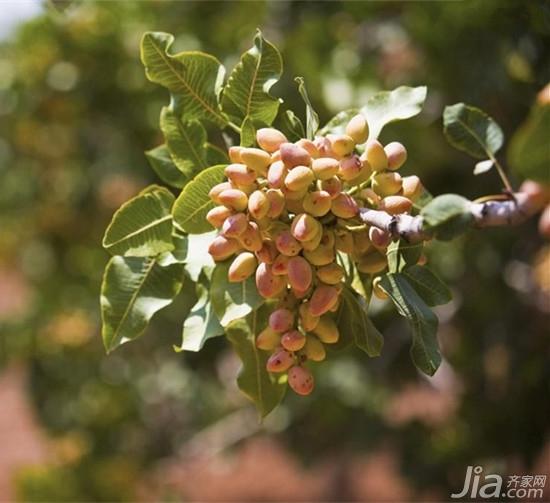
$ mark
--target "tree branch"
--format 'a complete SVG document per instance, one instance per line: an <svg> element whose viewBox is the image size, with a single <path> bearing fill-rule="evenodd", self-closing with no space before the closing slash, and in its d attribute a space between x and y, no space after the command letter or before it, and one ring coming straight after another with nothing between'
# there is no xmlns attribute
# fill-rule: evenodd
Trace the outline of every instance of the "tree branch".
<svg viewBox="0 0 550 503"><path fill-rule="evenodd" d="M521 192L515 194L509 200L491 200L484 202L470 202L469 210L474 219L475 227L481 228L486 227L507 226L520 224L535 214L541 207L537 200L529 194ZM368 225L376 227L387 232L394 238L401 238L410 243L416 243L432 238L430 231L425 229L422 216L412 216L407 214L391 215L384 211L365 208L360 208L360 219Z"/></svg>

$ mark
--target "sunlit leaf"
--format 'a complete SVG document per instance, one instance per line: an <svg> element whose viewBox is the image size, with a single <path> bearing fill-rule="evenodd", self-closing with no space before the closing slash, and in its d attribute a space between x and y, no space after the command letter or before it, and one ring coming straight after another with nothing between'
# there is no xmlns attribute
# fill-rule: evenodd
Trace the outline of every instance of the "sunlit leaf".
<svg viewBox="0 0 550 503"><path fill-rule="evenodd" d="M376 328L368 315L368 307L365 299L352 290L350 287L346 286L342 290L340 307L336 316L336 323L340 332L340 336L345 340L353 340L358 347L372 357L380 355L383 345L383 336Z"/></svg>
<svg viewBox="0 0 550 503"><path fill-rule="evenodd" d="M178 169L175 164L166 145L164 144L144 152L151 166L159 178L165 183L177 188L181 188L186 184L188 180L187 176Z"/></svg>
<svg viewBox="0 0 550 503"><path fill-rule="evenodd" d="M411 357L418 369L429 375L433 375L442 361L436 334L438 325L438 319L401 273L388 273L382 277L381 286L390 297L396 307L399 314L407 319L412 331L413 339L411 350Z"/></svg>
<svg viewBox="0 0 550 503"><path fill-rule="evenodd" d="M156 187L155 189L141 194L124 203L114 215L105 233L103 240L103 247L113 255L140 256L153 256L173 249L174 245L172 241L172 224L171 207L175 197L166 189Z"/></svg>
<svg viewBox="0 0 550 503"><path fill-rule="evenodd" d="M278 81L282 73L282 59L280 53L271 43L264 39L259 30L254 39L254 44L252 48L243 54L240 61L230 74L222 95L222 107L225 113L234 121L240 124L248 117L252 121L260 121L268 125L272 124L278 112L280 101L269 93L271 86Z"/></svg>
<svg viewBox="0 0 550 503"><path fill-rule="evenodd" d="M402 270L402 273L406 278L409 283L424 301L429 306L443 305L451 301L452 297L451 292L447 286L435 273L425 266L415 265Z"/></svg>
<svg viewBox="0 0 550 503"><path fill-rule="evenodd" d="M277 128L285 134L289 141L296 141L300 139L305 137L306 133L302 121L290 110L286 110L283 114L279 115L276 124Z"/></svg>
<svg viewBox="0 0 550 503"><path fill-rule="evenodd" d="M185 232L192 234L199 234L213 230L213 228L206 219L206 213L216 205L208 195L211 188L215 185L224 181L225 177L224 173L225 165L217 165L209 168L199 173L192 181L187 184L174 204L172 212L175 224Z"/></svg>
<svg viewBox="0 0 550 503"><path fill-rule="evenodd" d="M306 135L308 139L313 139L319 127L319 119L318 115L315 111L311 103L305 86L305 80L301 77L296 77L295 81L298 85L298 90L304 101L306 106Z"/></svg>
<svg viewBox="0 0 550 503"><path fill-rule="evenodd" d="M143 35L141 43L141 59L145 67L147 77L151 81L165 87L178 97L184 120L207 120L221 127L227 125L227 119L220 109L218 101L224 77L224 69L220 62L213 56L198 51L188 52L182 52L173 55L168 52L174 40L171 34L160 32L148 32Z"/></svg>
<svg viewBox="0 0 550 503"><path fill-rule="evenodd" d="M470 201L463 197L455 194L445 194L435 198L421 210L421 215L427 228L433 231L436 238L443 240L449 240L464 232L472 226L474 218L470 211Z"/></svg>
<svg viewBox="0 0 550 503"><path fill-rule="evenodd" d="M202 283L196 283L197 302L192 308L185 321L183 326L182 343L180 349L186 351L200 351L207 340L224 334L224 329L220 324L212 309L212 303L210 302L208 286Z"/></svg>
<svg viewBox="0 0 550 503"><path fill-rule="evenodd" d="M356 109L350 109L348 110L342 111L337 114L331 119L327 123L319 132L320 135L335 134L344 134L346 126L353 117L358 114L359 111Z"/></svg>
<svg viewBox="0 0 550 503"><path fill-rule="evenodd" d="M249 277L247 280L239 282L230 282L228 279L228 271L232 259L217 264L213 272L211 281L210 290L211 300L213 308L220 321L221 325L225 327L234 320L244 317L264 303L264 298L259 295L256 286L254 276Z"/></svg>
<svg viewBox="0 0 550 503"><path fill-rule="evenodd" d="M482 174L491 170L494 165L493 161L489 159L481 161L480 161L476 163L475 168L474 166L473 174L476 175Z"/></svg>
<svg viewBox="0 0 550 503"><path fill-rule="evenodd" d="M155 258L147 257L126 257L116 256L111 258L106 268L102 284L100 301L103 325L102 330L102 335L105 347L109 352L124 343L138 337L144 331L153 315L158 311L171 303L182 287L184 271L182 264L174 263L164 267L158 264Z"/></svg>
<svg viewBox="0 0 550 503"><path fill-rule="evenodd" d="M160 121L160 128L164 135L167 147L173 160L177 167L185 176L188 181L199 172L209 166L207 162L206 153L206 132L202 125L196 120L182 122L173 110L169 107L163 107L161 112Z"/></svg>
<svg viewBox="0 0 550 503"><path fill-rule="evenodd" d="M426 98L427 90L426 86L413 87L402 86L390 91L382 91L377 93L368 100L366 105L359 110L366 117L369 127L369 139L378 138L384 126L392 122L408 119L420 113Z"/></svg>
<svg viewBox="0 0 550 503"><path fill-rule="evenodd" d="M242 366L237 381L240 390L254 402L261 417L265 417L279 404L284 396L287 385L280 376L276 376L267 372L266 365L269 353L258 349L255 344L255 337L267 324L268 311L264 309L254 311L244 319L234 320L226 329L226 335L233 346L242 363Z"/></svg>
<svg viewBox="0 0 550 503"><path fill-rule="evenodd" d="M461 102L451 106L447 106L444 111L443 118L445 136L451 145L460 150L465 152L474 157L480 159L484 159L495 155L502 145L504 140L503 132L497 123L483 111L475 107L469 106Z"/></svg>

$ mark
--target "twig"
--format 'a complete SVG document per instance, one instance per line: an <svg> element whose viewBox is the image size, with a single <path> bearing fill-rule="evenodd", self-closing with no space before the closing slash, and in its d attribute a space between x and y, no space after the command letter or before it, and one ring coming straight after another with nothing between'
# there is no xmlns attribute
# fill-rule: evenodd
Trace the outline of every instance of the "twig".
<svg viewBox="0 0 550 503"><path fill-rule="evenodd" d="M475 227L482 228L486 227L507 226L520 224L536 213L540 208L536 201L527 193L515 193L512 200L492 200L484 202L471 202L469 210L474 219ZM407 214L391 215L383 211L361 208L359 216L364 223L388 232L394 238L401 238L410 243L415 243L432 238L431 232L425 228L422 216L412 216Z"/></svg>

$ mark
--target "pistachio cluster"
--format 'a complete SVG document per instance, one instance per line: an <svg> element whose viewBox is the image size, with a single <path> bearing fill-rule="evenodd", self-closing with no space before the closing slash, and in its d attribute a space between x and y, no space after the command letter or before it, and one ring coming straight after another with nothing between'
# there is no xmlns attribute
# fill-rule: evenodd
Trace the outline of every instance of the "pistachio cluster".
<svg viewBox="0 0 550 503"><path fill-rule="evenodd" d="M337 260L337 252L347 253L359 271L375 275L387 267L386 249L391 239L388 234L375 227L367 228L358 220L359 207L367 207L381 209L391 214L407 213L423 189L417 176L402 178L397 172L408 156L405 147L396 141L384 146L376 140L368 140L369 132L368 124L362 115L356 115L348 123L343 134L332 134L290 143L282 132L272 128L257 130L256 140L259 148L230 147L229 154L232 163L225 168L226 181L213 187L209 195L217 205L207 215L207 220L220 231L208 250L215 261L224 261L236 254L229 268L228 279L233 282L242 282L254 274L258 291L266 299L277 299L267 327L256 336L257 348L272 352L266 365L269 372L288 372L288 384L297 394L308 395L314 387L313 376L305 364L310 361L321 361L326 357L325 344L337 343L340 333L330 314L338 310L345 272ZM375 277L373 284L375 294L385 296ZM358 154L357 147L364 144L363 152Z"/></svg>

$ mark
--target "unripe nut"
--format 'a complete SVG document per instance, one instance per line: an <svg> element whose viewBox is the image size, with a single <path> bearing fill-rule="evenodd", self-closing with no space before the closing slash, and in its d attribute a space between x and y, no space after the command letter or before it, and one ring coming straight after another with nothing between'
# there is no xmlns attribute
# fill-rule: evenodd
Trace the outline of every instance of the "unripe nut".
<svg viewBox="0 0 550 503"><path fill-rule="evenodd" d="M280 216L280 214L284 211L285 205L285 199L283 194L280 190L276 189L268 189L265 194L267 199L269 203L269 209L267 215L270 218L274 219Z"/></svg>
<svg viewBox="0 0 550 503"><path fill-rule="evenodd" d="M231 147L230 147L228 152L231 162L236 163L242 163L241 154L242 149L243 151L243 147L239 146L233 146Z"/></svg>
<svg viewBox="0 0 550 503"><path fill-rule="evenodd" d="M293 256L298 255L302 248L300 244L294 237L289 230L284 230L277 235L275 239L275 243L278 251L282 254L288 256Z"/></svg>
<svg viewBox="0 0 550 503"><path fill-rule="evenodd" d="M334 247L329 246L319 245L315 249L311 250L304 250L303 255L312 265L317 266L323 266L329 264L335 260L335 256Z"/></svg>
<svg viewBox="0 0 550 503"><path fill-rule="evenodd" d="M300 165L290 170L284 179L284 183L287 188L292 191L300 191L307 188L314 180L314 175L311 169L305 166Z"/></svg>
<svg viewBox="0 0 550 503"><path fill-rule="evenodd" d="M330 134L326 136L330 142L332 150L336 156L340 158L350 155L353 151L355 147L355 142L350 136L342 134Z"/></svg>
<svg viewBox="0 0 550 503"><path fill-rule="evenodd" d="M338 174L340 178L346 181L350 181L359 176L362 168L362 163L357 155L353 155L341 159Z"/></svg>
<svg viewBox="0 0 550 503"><path fill-rule="evenodd" d="M302 203L305 211L315 217L319 217L323 216L329 212L331 207L332 201L330 194L327 192L322 190L320 191L314 191L306 194Z"/></svg>
<svg viewBox="0 0 550 503"><path fill-rule="evenodd" d="M367 122L365 118L362 114L357 114L350 120L346 127L345 132L348 136L352 138L356 144L362 144L366 142L368 138L369 132L369 128Z"/></svg>
<svg viewBox="0 0 550 503"><path fill-rule="evenodd" d="M244 232L238 236L238 240L245 249L249 251L256 252L262 248L263 244L262 238L259 229L258 225L254 222L249 222Z"/></svg>
<svg viewBox="0 0 550 503"><path fill-rule="evenodd" d="M284 308L280 308L273 311L269 317L269 327L274 331L279 333L283 333L289 331L293 327L294 321L294 314L289 310Z"/></svg>
<svg viewBox="0 0 550 503"><path fill-rule="evenodd" d="M234 183L238 185L249 185L253 183L256 179L256 173L248 168L245 164L233 163L235 164L230 164L224 169L224 173L226 177Z"/></svg>
<svg viewBox="0 0 550 503"><path fill-rule="evenodd" d="M351 218L357 215L359 211L358 205L352 196L344 193L340 193L332 202L331 210L333 214L340 218L347 219Z"/></svg>
<svg viewBox="0 0 550 503"><path fill-rule="evenodd" d="M220 200L219 199L219 195L224 191L230 189L232 189L232 184L228 181L226 181L218 184L212 187L209 192L209 196L214 202L218 204L222 204Z"/></svg>
<svg viewBox="0 0 550 503"><path fill-rule="evenodd" d="M209 246L208 251L215 261L222 261L230 257L240 249L239 243L235 240L226 238L220 235L216 236Z"/></svg>
<svg viewBox="0 0 550 503"><path fill-rule="evenodd" d="M312 315L309 309L309 302L305 302L300 305L299 310L300 323L303 330L307 332L313 331L317 325L320 319L320 317Z"/></svg>
<svg viewBox="0 0 550 503"><path fill-rule="evenodd" d="M257 262L255 255L249 252L241 253L234 259L229 268L228 275L228 280L231 282L242 282L251 276L254 272L256 270Z"/></svg>
<svg viewBox="0 0 550 503"><path fill-rule="evenodd" d="M264 192L260 190L256 190L249 196L248 205L248 209L250 214L256 219L260 219L264 218L267 214L270 207L269 202Z"/></svg>
<svg viewBox="0 0 550 503"><path fill-rule="evenodd" d="M306 343L304 347L304 352L308 359L316 362L323 361L326 357L326 351L324 347L322 342L314 336L308 334L306 337Z"/></svg>
<svg viewBox="0 0 550 503"><path fill-rule="evenodd" d="M314 388L314 379L310 371L301 366L293 366L288 372L288 383L292 390L298 394L304 396L310 395Z"/></svg>
<svg viewBox="0 0 550 503"><path fill-rule="evenodd" d="M339 283L343 279L344 275L344 270L340 265L335 263L331 263L321 267L317 269L316 274L319 279L323 282L327 284L333 285Z"/></svg>
<svg viewBox="0 0 550 503"><path fill-rule="evenodd" d="M396 170L400 168L405 162L407 158L407 151L405 147L401 143L397 142L392 142L383 147L387 157L388 169L392 170Z"/></svg>
<svg viewBox="0 0 550 503"><path fill-rule="evenodd" d="M379 195L383 197L396 194L401 190L402 186L402 178L398 173L394 172L377 173L373 178L372 189Z"/></svg>
<svg viewBox="0 0 550 503"><path fill-rule="evenodd" d="M328 344L332 344L337 342L339 338L339 331L336 324L333 320L329 315L322 315L319 322L313 331L313 332L323 343Z"/></svg>
<svg viewBox="0 0 550 503"><path fill-rule="evenodd" d="M368 234L370 242L377 248L386 248L389 244L391 240L391 236L387 231L380 229L376 227L371 227Z"/></svg>
<svg viewBox="0 0 550 503"><path fill-rule="evenodd" d="M228 238L237 237L241 235L247 228L248 224L248 220L247 216L243 213L236 213L228 217L223 224L222 228L222 232L224 236Z"/></svg>
<svg viewBox="0 0 550 503"><path fill-rule="evenodd" d="M228 189L222 191L218 196L219 202L225 206L239 212L244 211L247 207L248 202L248 198L246 194L242 191L237 189Z"/></svg>
<svg viewBox="0 0 550 503"><path fill-rule="evenodd" d="M297 166L309 166L311 163L311 156L307 150L297 145L290 143L282 143L279 148L281 159L287 168L291 169Z"/></svg>
<svg viewBox="0 0 550 503"><path fill-rule="evenodd" d="M299 291L303 291L308 289L312 282L312 276L313 276L311 267L307 260L300 256L290 258L288 262L287 269L288 281L291 287Z"/></svg>
<svg viewBox="0 0 550 503"><path fill-rule="evenodd" d="M306 336L297 330L292 330L287 332L282 336L281 340L281 344L286 350L291 351L298 351L304 347L306 340Z"/></svg>
<svg viewBox="0 0 550 503"><path fill-rule="evenodd" d="M329 179L322 181L320 185L322 190L328 192L333 200L341 193L342 187L342 182L336 176Z"/></svg>
<svg viewBox="0 0 550 503"><path fill-rule="evenodd" d="M317 147L311 140L305 139L300 139L294 144L304 149L310 154L311 158L316 159L320 156L320 153Z"/></svg>
<svg viewBox="0 0 550 503"><path fill-rule="evenodd" d="M337 289L333 286L321 284L314 291L310 300L310 311L312 315L317 316L323 315L331 309L337 301L339 294Z"/></svg>
<svg viewBox="0 0 550 503"><path fill-rule="evenodd" d="M272 266L272 270L273 274L278 276L282 275L286 275L288 271L288 263L291 257L286 255L280 254L273 262Z"/></svg>
<svg viewBox="0 0 550 503"><path fill-rule="evenodd" d="M313 160L312 165L312 170L316 178L320 180L327 180L331 178L337 174L339 169L340 164L336 159L328 157L324 157Z"/></svg>
<svg viewBox="0 0 550 503"><path fill-rule="evenodd" d="M272 298L279 294L286 286L286 282L283 276L277 276L273 274L270 266L264 263L262 263L257 266L255 278L258 291L263 298Z"/></svg>
<svg viewBox="0 0 550 503"><path fill-rule="evenodd" d="M206 217L207 221L215 228L220 228L228 217L233 214L232 210L223 206L217 206L208 211Z"/></svg>
<svg viewBox="0 0 550 503"><path fill-rule="evenodd" d="M293 355L289 352L283 348L277 348L274 352L269 358L266 365L267 371L277 373L284 372L290 368L295 362Z"/></svg>
<svg viewBox="0 0 550 503"><path fill-rule="evenodd" d="M274 161L269 168L267 173L267 177L270 188L281 188L284 186L284 182L287 175L288 171L286 167L282 161Z"/></svg>
<svg viewBox="0 0 550 503"><path fill-rule="evenodd" d="M421 195L424 189L419 177L415 175L404 177L402 179L402 185L403 195L415 202Z"/></svg>
<svg viewBox="0 0 550 503"><path fill-rule="evenodd" d="M291 225L291 234L299 241L307 241L313 238L317 233L322 232L322 226L318 220L306 213L302 213L295 216Z"/></svg>
<svg viewBox="0 0 550 503"><path fill-rule="evenodd" d="M242 162L248 166L252 170L258 174L264 176L268 167L271 162L271 156L266 152L260 149L254 148L243 148L241 151L241 158Z"/></svg>
<svg viewBox="0 0 550 503"><path fill-rule="evenodd" d="M372 169L372 170L377 172L382 171L388 168L388 160L387 155L381 143L377 140L373 139L368 141L366 145L364 154Z"/></svg>
<svg viewBox="0 0 550 503"><path fill-rule="evenodd" d="M375 274L382 271L386 268L387 264L387 260L386 256L373 249L374 250L361 258L357 264L357 267L360 272L371 274Z"/></svg>
<svg viewBox="0 0 550 503"><path fill-rule="evenodd" d="M409 212L412 207L412 201L406 197L397 195L388 196L383 199L380 204L379 209L385 211L391 215L395 215Z"/></svg>
<svg viewBox="0 0 550 503"><path fill-rule="evenodd" d="M256 338L256 348L263 350L271 351L280 345L281 335L274 331L270 327L266 327Z"/></svg>
<svg viewBox="0 0 550 503"><path fill-rule="evenodd" d="M280 131L274 128L260 128L256 133L256 140L258 144L261 148L267 152L272 153L276 151L280 148L281 144L288 142L286 136Z"/></svg>

